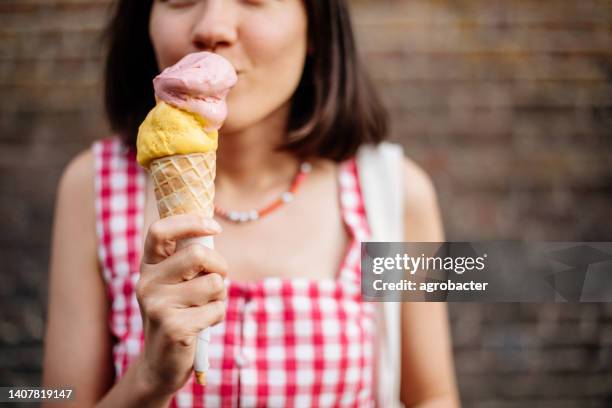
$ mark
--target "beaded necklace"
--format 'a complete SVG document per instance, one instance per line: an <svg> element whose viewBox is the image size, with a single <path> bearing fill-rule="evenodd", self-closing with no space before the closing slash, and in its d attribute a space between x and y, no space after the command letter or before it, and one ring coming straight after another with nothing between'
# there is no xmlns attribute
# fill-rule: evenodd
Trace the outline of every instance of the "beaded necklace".
<svg viewBox="0 0 612 408"><path fill-rule="evenodd" d="M225 220L235 223L245 223L254 221L264 217L282 206L292 201L295 194L307 175L312 168L309 162L302 162L299 167L297 172L288 190L282 193L279 197L269 204L259 209L254 209L243 211L227 210L215 205L215 214Z"/></svg>

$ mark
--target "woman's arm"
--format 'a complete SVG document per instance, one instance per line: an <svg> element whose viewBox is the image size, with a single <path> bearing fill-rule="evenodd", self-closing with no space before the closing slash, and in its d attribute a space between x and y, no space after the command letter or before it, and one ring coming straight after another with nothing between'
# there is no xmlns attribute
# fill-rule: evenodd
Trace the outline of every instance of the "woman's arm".
<svg viewBox="0 0 612 408"><path fill-rule="evenodd" d="M69 387L74 389L75 399L64 406L90 407L95 405L112 387L114 378L112 356L112 345L108 324L108 301L104 282L98 267L94 201L94 166L92 153L88 150L77 156L66 168L59 184L55 211L50 266L48 311L43 369L43 387ZM135 374L139 365L135 362L128 372L106 397L103 402L111 406L146 406L153 392ZM155 401L163 404L167 399L157 397ZM54 403L49 405L57 408L63 405Z"/></svg>
<svg viewBox="0 0 612 408"><path fill-rule="evenodd" d="M446 303L404 302L402 306L402 331L401 400L407 407L430 408L454 408L460 406L454 371L453 359ZM426 173L413 162L406 158L404 168L405 216L405 240L413 242L444 242L444 233L436 193L432 183Z"/></svg>

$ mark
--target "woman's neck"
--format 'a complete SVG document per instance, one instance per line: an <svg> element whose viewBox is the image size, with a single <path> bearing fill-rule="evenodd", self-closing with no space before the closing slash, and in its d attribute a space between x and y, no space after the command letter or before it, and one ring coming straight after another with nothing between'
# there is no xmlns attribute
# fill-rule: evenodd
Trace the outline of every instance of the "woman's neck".
<svg viewBox="0 0 612 408"><path fill-rule="evenodd" d="M217 156L217 174L215 185L219 198L226 197L229 205L237 198L246 201L270 194L275 194L288 187L297 170L298 160L289 152L275 152L275 147L282 143L286 134L288 107L283 107L256 124L237 132L220 132Z"/></svg>

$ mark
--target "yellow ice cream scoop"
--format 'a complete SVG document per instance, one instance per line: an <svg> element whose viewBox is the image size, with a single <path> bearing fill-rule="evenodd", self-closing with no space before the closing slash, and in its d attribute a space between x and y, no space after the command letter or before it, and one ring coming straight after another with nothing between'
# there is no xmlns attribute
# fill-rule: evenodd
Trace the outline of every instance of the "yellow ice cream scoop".
<svg viewBox="0 0 612 408"><path fill-rule="evenodd" d="M180 154L205 153L217 149L218 135L217 130L205 131L210 126L200 115L176 108L164 102L160 101L149 113L140 126L137 139L137 160L141 166L148 168L151 161L163 157Z"/></svg>

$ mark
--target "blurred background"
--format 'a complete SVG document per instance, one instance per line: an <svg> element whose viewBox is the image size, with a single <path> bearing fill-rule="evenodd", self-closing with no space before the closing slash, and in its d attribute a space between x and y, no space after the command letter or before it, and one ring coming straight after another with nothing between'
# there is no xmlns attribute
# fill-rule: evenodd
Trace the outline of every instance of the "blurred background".
<svg viewBox="0 0 612 408"><path fill-rule="evenodd" d="M359 47L393 119L391 139L403 143L407 153L428 171L437 186L448 240L518 239L560 241L612 241L612 0L351 0ZM0 237L0 385L39 385L46 309L49 244L57 183L65 165L75 154L109 132L102 114L100 33L108 14L109 0L1 0L0 7L0 216L4 232ZM556 407L612 407L612 304L449 304L458 381L464 406L481 408Z"/></svg>

